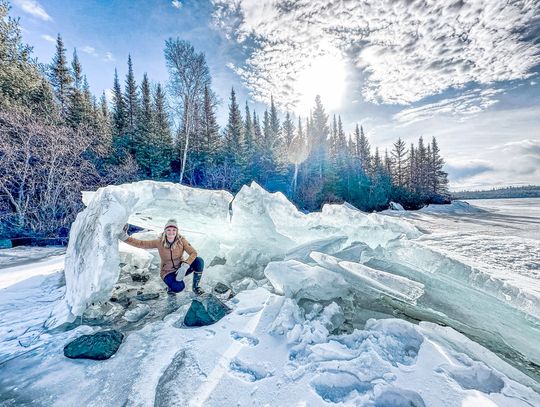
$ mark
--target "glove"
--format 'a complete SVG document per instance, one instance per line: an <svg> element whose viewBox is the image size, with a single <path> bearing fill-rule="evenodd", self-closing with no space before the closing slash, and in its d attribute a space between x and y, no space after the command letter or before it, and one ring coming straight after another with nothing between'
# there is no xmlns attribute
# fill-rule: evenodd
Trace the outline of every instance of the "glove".
<svg viewBox="0 0 540 407"><path fill-rule="evenodd" d="M127 240L129 236L127 232L129 227L127 223L123 228L121 232L118 234L118 238L123 241Z"/></svg>
<svg viewBox="0 0 540 407"><path fill-rule="evenodd" d="M183 262L179 268L176 273L176 281L182 281L186 274L190 266L188 263L184 262Z"/></svg>

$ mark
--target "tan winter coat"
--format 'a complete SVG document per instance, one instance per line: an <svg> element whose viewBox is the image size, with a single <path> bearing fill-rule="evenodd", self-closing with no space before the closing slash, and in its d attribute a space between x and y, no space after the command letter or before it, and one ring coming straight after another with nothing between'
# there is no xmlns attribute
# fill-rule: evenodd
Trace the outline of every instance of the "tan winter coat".
<svg viewBox="0 0 540 407"><path fill-rule="evenodd" d="M197 252L183 236L178 236L178 238L169 249L168 243L163 244L160 239L145 241L130 237L124 242L136 247L146 249L158 249L161 261L160 275L162 279L168 274L176 271L180 266L183 261L191 265L197 256ZM189 256L187 259L183 260L184 250Z"/></svg>

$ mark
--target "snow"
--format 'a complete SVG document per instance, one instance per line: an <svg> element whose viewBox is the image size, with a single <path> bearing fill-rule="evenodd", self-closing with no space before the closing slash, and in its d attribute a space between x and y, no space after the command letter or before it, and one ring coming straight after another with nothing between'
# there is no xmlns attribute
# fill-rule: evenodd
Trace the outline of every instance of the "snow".
<svg viewBox="0 0 540 407"><path fill-rule="evenodd" d="M388 211L383 214L366 214L349 205L326 205L321 212L303 214L280 193L269 193L254 183L244 187L235 197L223 191L205 191L168 183L144 182L108 187L84 195L87 208L79 214L73 226L63 271L41 276L44 261L28 263L18 272L33 276L0 290L0 405L93 406L117 405L262 406L338 405L349 406L540 406L538 361L540 295L538 273L538 235L531 225L540 220L535 202L528 204L526 215L517 201L507 214L504 206L473 208L463 205L419 211ZM155 273L156 253L117 243L116 235L126 221L145 229L136 235L146 239L157 235L169 217L176 217L183 232L207 263L202 285L208 290L218 281L230 285L237 294L226 303L233 311L211 327L187 328L182 323L193 294L189 291L131 307L124 312L121 306L107 312L116 313L126 337L118 352L107 361L73 360L63 357L62 346L77 337L109 327L99 323L100 303L109 299L122 274L134 272ZM160 309L167 310L162 318L155 318ZM87 309L84 319L74 320ZM475 242L474 233L484 237Z"/></svg>
<svg viewBox="0 0 540 407"><path fill-rule="evenodd" d="M308 315L291 299L258 288L240 293L230 303L234 311L214 325L195 329L184 328L181 323L188 306L183 307L165 318L130 333L114 357L106 361L70 360L62 356L62 345L79 334L95 332L95 327L81 326L73 330L56 334L55 338L44 343L40 352L49 355L44 359L37 351L7 362L0 376L0 384L7 390L2 398L16 404L28 399L39 405L69 406L74 404L94 406L117 405L136 406L167 405L214 406L233 405L318 405L323 406L341 403L345 406L380 405L461 406L474 400L501 406L522 406L539 405L540 396L529 388L507 377L504 373L489 366L491 359L497 360L501 369L509 371L513 369L489 352L479 359L474 358L464 349L456 350L446 345L445 341L474 346L470 340L450 329L427 323L416 325L399 319L369 320L364 329L337 335L329 333L341 311L334 302ZM24 386L24 398L14 389Z"/></svg>
<svg viewBox="0 0 540 407"><path fill-rule="evenodd" d="M63 270L65 249L56 247L20 247L22 246L11 249L0 249L0 289L10 286L25 280L35 275L46 275ZM27 267L30 262L33 267Z"/></svg>

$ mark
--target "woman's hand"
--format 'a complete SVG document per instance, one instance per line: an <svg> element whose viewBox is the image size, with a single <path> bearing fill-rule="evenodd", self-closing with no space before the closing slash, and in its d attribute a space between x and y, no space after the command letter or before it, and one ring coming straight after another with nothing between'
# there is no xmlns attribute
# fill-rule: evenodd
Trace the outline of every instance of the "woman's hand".
<svg viewBox="0 0 540 407"><path fill-rule="evenodd" d="M176 281L182 281L185 276L186 273L190 266L188 263L184 262L183 262L176 273Z"/></svg>
<svg viewBox="0 0 540 407"><path fill-rule="evenodd" d="M125 241L127 240L129 236L127 232L129 227L128 224L125 224L122 230L118 235L118 238L123 241Z"/></svg>

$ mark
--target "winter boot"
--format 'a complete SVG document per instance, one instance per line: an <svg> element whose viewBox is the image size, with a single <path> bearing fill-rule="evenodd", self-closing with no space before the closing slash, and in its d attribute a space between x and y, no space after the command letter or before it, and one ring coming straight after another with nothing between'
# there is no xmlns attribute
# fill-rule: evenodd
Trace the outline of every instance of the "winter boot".
<svg viewBox="0 0 540 407"><path fill-rule="evenodd" d="M197 271L194 271L193 276L193 291L197 296L204 294L204 292L199 286L202 275L202 270L201 272Z"/></svg>

